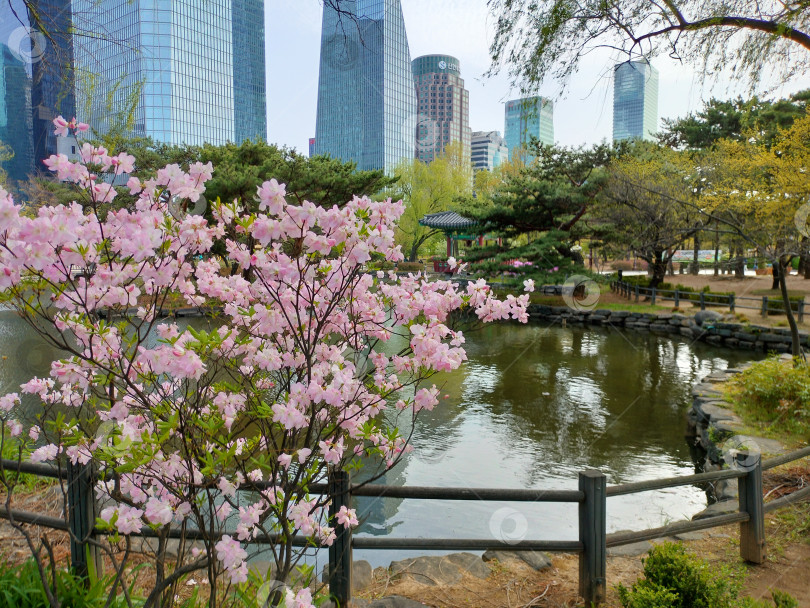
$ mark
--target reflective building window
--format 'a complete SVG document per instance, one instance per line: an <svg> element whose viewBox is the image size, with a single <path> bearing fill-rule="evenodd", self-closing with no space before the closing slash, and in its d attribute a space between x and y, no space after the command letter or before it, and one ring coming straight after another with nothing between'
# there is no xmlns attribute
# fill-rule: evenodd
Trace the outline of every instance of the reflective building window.
<svg viewBox="0 0 810 608"><path fill-rule="evenodd" d="M613 132L613 140L620 140L636 138L654 140L654 135L658 130L658 94L659 76L658 71L645 61L619 63L614 69Z"/></svg>
<svg viewBox="0 0 810 608"><path fill-rule="evenodd" d="M525 150L532 137L539 139L543 144L554 145L553 108L553 102L547 98L536 96L508 101L505 106L505 142L510 154L520 154L520 150ZM530 154L524 159L528 162L533 158Z"/></svg>
<svg viewBox="0 0 810 608"><path fill-rule="evenodd" d="M324 5L315 143L314 152L357 163L359 170L383 169L389 172L404 158L414 158L418 109L409 49L400 0L343 0L340 4L341 14L328 4Z"/></svg>
<svg viewBox="0 0 810 608"><path fill-rule="evenodd" d="M77 21L81 17L84 26L105 33L104 37L76 46L77 96L88 120L99 130L120 128L136 136L147 136L168 144L219 144L266 138L264 54L264 9L261 0L104 0L75 0Z"/></svg>

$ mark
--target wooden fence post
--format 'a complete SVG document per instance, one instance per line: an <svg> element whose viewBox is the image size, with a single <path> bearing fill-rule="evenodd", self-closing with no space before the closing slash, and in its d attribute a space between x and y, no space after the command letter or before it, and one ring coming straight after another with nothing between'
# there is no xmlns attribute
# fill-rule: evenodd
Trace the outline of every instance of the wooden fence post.
<svg viewBox="0 0 810 608"><path fill-rule="evenodd" d="M701 310L705 310L705 293L701 291L699 295L700 304L700 308Z"/></svg>
<svg viewBox="0 0 810 608"><path fill-rule="evenodd" d="M346 471L336 470L329 473L328 489L331 500L329 513L332 523L335 527L336 539L329 548L329 577L330 595L340 607L347 606L351 598L352 554L352 529L336 523L337 514L342 506L351 507L350 484L350 474Z"/></svg>
<svg viewBox="0 0 810 608"><path fill-rule="evenodd" d="M588 608L604 602L606 593L606 476L599 471L587 470L579 473L579 490L585 494L585 501L579 504L579 537L584 550L579 559L579 593Z"/></svg>
<svg viewBox="0 0 810 608"><path fill-rule="evenodd" d="M675 288L674 299L674 305L676 308L679 307L680 297L679 290Z"/></svg>
<svg viewBox="0 0 810 608"><path fill-rule="evenodd" d="M651 293L651 305L655 305L656 303L656 287L653 287Z"/></svg>
<svg viewBox="0 0 810 608"><path fill-rule="evenodd" d="M95 524L95 499L93 489L93 476L92 465L74 465L68 461L67 466L67 482L68 522L70 529L70 539L71 569L74 574L87 580L91 572L96 576L101 576L101 557L98 548L88 542Z"/></svg>
<svg viewBox="0 0 810 608"><path fill-rule="evenodd" d="M735 313L735 303L736 305L735 298L735 294L730 294L729 297L729 308L731 313Z"/></svg>
<svg viewBox="0 0 810 608"><path fill-rule="evenodd" d="M805 305L804 300L802 300L798 302L798 322L801 323L803 322L804 314L804 309Z"/></svg>
<svg viewBox="0 0 810 608"><path fill-rule="evenodd" d="M763 317L768 315L768 297L763 295L762 300L762 309L761 314Z"/></svg>
<svg viewBox="0 0 810 608"><path fill-rule="evenodd" d="M746 475L738 479L739 501L739 510L749 514L750 520L740 523L740 552L742 559L755 563L763 563L765 559L765 534L761 455L757 453L745 452L740 452L735 455L735 463L737 467L746 471Z"/></svg>

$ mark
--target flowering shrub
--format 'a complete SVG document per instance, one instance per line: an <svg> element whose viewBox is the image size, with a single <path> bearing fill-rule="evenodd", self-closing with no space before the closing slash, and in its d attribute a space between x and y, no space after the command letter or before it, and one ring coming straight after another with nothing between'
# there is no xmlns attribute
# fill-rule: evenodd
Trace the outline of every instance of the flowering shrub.
<svg viewBox="0 0 810 608"><path fill-rule="evenodd" d="M463 334L447 325L452 312L471 307L482 322L511 318L527 321L528 295L497 301L482 280L461 288L448 281L429 282L421 276L363 272L372 256L392 262L403 260L392 231L404 205L356 198L341 208L287 204L284 185L272 180L258 188L259 213L247 214L239 201L212 204L213 223L197 216L169 213L169 202L198 200L213 172L211 165L167 166L145 182L132 177L126 187L138 198L134 208L110 211L102 221L97 210L119 194L108 177L132 171L132 157L83 144L79 163L54 155L45 163L60 179L75 183L91 204L41 208L36 218L23 217L8 194L0 188L0 292L29 324L67 354L51 366L50 377L30 379L20 390L37 401L36 412L23 410L18 392L0 398L1 439L17 438L34 462L93 466L98 478L99 524L111 533L107 539L77 539L98 545L113 560L122 594L131 535L150 528L156 535L155 584L144 606L170 605L182 576L204 570L213 602L231 584L244 583L248 577L246 544L258 538L270 543L277 579L287 582L301 553L293 549L293 538L303 536L322 546L334 542L336 526L357 526L357 513L344 507L333 521L325 513L331 496L309 495L308 485L325 480L329 471L358 466L361 460L378 459L384 469L394 466L406 451L415 415L438 404L438 389L427 381L435 372L455 370L465 359ZM206 330L158 319L162 303L178 292L192 306L215 303L223 312ZM199 541L181 540L169 553L169 529L199 530ZM227 276L211 248L224 239L228 264L241 270ZM410 349L389 355L380 347L396 337L406 339ZM57 129L78 132L85 126L57 118ZM311 606L309 590L294 595L296 606ZM28 535L29 546L40 561L43 549ZM11 504L13 484L3 475ZM72 266L94 271L74 275Z"/></svg>

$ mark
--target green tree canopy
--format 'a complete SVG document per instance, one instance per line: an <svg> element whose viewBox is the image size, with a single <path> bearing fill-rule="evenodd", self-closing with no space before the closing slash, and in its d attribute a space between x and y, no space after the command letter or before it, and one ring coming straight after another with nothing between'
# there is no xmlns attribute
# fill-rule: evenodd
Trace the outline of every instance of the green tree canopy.
<svg viewBox="0 0 810 608"><path fill-rule="evenodd" d="M214 168L213 178L208 182L205 197L210 200L220 199L230 201L236 198L249 202L255 198L257 187L265 181L274 178L287 185L287 200L301 202L307 200L322 206L343 205L355 195L372 195L393 184L397 180L385 176L383 171L356 171L356 163L348 163L325 156L307 157L285 147L281 147L261 141L236 144L192 146L174 146L156 142L148 138L125 138L115 133L92 142L112 150L124 150L136 157L133 175L143 180L153 177L162 166L174 163L184 166L194 162L211 162ZM49 177L36 179L28 189L28 199L51 205L68 202L75 196L74 190L53 180ZM121 188L121 194L114 200L114 206L121 207L132 204L133 199L125 188Z"/></svg>
<svg viewBox="0 0 810 608"><path fill-rule="evenodd" d="M603 189L605 182L605 168L616 149L603 143L589 148L566 148L544 145L536 143L536 160L516 173L506 174L501 185L497 186L489 196L467 201L463 208L463 212L479 222L478 230L482 233L495 233L508 237L514 237L526 233L556 231L570 233L587 213L595 198Z"/></svg>
<svg viewBox="0 0 810 608"><path fill-rule="evenodd" d="M441 236L441 231L418 224L425 215L445 211L458 204L459 200L472 194L473 175L471 163L460 142L453 142L446 147L442 154L430 163L425 163L416 159L404 161L393 171L398 183L385 191L385 195L405 203L405 211L398 225L397 240L402 245L404 253L410 261L417 261L421 248Z"/></svg>
<svg viewBox="0 0 810 608"><path fill-rule="evenodd" d="M793 94L788 98L775 101L761 100L755 96L747 100L740 97L734 100L722 100L712 99L706 102L701 110L678 119L664 119L664 128L658 137L660 143L676 148L702 149L712 146L721 139L739 139L754 134L768 145L772 143L780 130L789 128L797 118L804 116L807 111L807 103L810 98L810 89Z"/></svg>

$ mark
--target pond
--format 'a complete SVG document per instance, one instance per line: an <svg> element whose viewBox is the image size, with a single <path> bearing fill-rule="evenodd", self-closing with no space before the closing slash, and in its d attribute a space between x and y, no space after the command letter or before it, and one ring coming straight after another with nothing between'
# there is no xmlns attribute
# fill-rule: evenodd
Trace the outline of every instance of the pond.
<svg viewBox="0 0 810 608"><path fill-rule="evenodd" d="M414 452L376 483L457 487L576 489L578 472L592 467L605 472L611 484L694 473L694 464L684 435L691 385L707 374L762 355L734 351L646 333L542 324L497 324L466 334L469 361L459 371L435 377L445 397L433 412L422 412L413 435ZM362 524L357 534L396 537L576 540L577 510L574 504L433 501L356 498ZM654 527L693 515L706 507L706 495L700 488L690 486L608 499L608 531ZM11 312L0 312L0 392L13 391L34 375L45 375L56 352L48 347ZM376 567L413 552L391 551L355 551L356 559L367 559Z"/></svg>

